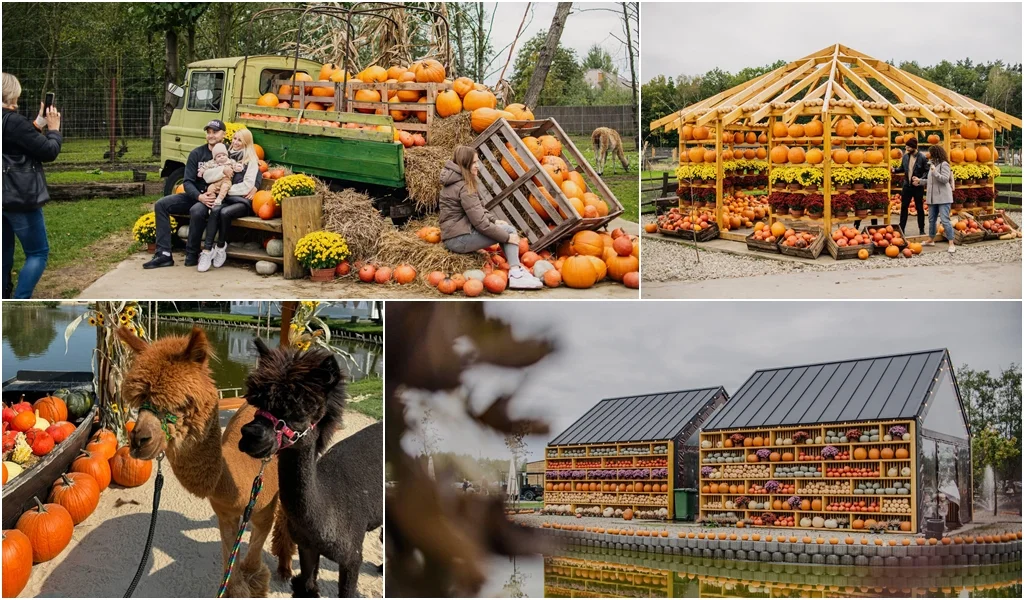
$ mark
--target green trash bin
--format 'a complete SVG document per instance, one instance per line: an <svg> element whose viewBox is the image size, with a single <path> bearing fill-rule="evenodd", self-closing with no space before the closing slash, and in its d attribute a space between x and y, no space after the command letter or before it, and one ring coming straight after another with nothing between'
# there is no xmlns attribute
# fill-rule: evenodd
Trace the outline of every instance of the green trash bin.
<svg viewBox="0 0 1024 600"><path fill-rule="evenodd" d="M674 520L679 521L694 521L697 513L698 499L698 490L693 488L677 488L673 490L674 492Z"/></svg>

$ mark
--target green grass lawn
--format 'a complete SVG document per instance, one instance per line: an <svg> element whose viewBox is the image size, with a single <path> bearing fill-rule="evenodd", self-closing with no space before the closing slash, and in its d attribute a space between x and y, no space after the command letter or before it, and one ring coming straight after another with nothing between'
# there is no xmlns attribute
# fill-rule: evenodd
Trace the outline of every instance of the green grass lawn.
<svg viewBox="0 0 1024 600"><path fill-rule="evenodd" d="M190 311L181 311L173 313L165 313L165 316L170 316L193 319L213 319L236 323L253 324L257 322L265 323L265 317L261 319L254 315L248 315L212 312ZM325 323L333 330L342 330L363 333L383 333L383 325L366 321L359 321L353 324L347 319L324 319ZM271 322L273 326L280 325L280 317L272 317Z"/></svg>
<svg viewBox="0 0 1024 600"><path fill-rule="evenodd" d="M133 171L109 171L96 169L89 171L52 171L46 174L47 183L55 185L97 183L125 183L133 181ZM147 172L147 181L161 181L159 172Z"/></svg>
<svg viewBox="0 0 1024 600"><path fill-rule="evenodd" d="M381 378L368 378L347 383L347 393L352 399L364 397L358 401L351 401L347 403L347 407L380 421L383 417L383 382Z"/></svg>
<svg viewBox="0 0 1024 600"><path fill-rule="evenodd" d="M633 145L631 140L624 140L626 151L626 155L631 167L630 171L624 172L620 163L614 155L610 155L607 159L603 179L608 187L623 206L624 211L621 217L632 222L637 222L639 217L639 191L636 168L639 163L639 153ZM569 136L585 158L596 170L596 164L593 146L588 135Z"/></svg>
<svg viewBox="0 0 1024 600"><path fill-rule="evenodd" d="M522 500L517 503L517 507L520 509L539 509L543 508L543 501L524 501ZM510 507L512 506L511 503L505 503Z"/></svg>
<svg viewBox="0 0 1024 600"><path fill-rule="evenodd" d="M61 151L54 164L97 163L105 162L104 153L109 151L110 144L108 139L78 139L72 138L63 140ZM159 163L159 157L152 156L152 140L145 138L132 138L127 140L128 152L119 158L119 162L136 164L149 163ZM120 139L116 148L120 149Z"/></svg>

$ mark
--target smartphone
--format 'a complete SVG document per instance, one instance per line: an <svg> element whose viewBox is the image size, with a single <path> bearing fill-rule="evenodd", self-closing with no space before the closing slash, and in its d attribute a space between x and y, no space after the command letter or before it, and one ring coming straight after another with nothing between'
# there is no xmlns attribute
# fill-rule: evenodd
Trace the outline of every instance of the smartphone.
<svg viewBox="0 0 1024 600"><path fill-rule="evenodd" d="M44 107L44 113L49 110L50 107L53 106L55 95L52 91L45 94Z"/></svg>

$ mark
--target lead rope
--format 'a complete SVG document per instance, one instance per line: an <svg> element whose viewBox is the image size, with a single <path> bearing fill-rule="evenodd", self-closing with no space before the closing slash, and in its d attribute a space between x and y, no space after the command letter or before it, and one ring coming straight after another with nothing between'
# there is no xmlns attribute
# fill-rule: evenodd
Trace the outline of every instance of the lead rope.
<svg viewBox="0 0 1024 600"><path fill-rule="evenodd" d="M263 485L263 473L266 466L272 457L262 460L259 473L254 479L249 502L244 511L234 545L233 546L218 593L217 597L221 598L225 597L230 579L239 553L243 535L251 516L251 514Z"/></svg>
<svg viewBox="0 0 1024 600"><path fill-rule="evenodd" d="M162 452L157 459L158 469L155 482L153 502L153 507L148 535L142 558L135 575L131 583L123 597L128 598L132 596L140 580L150 555L154 536L161 494L164 478L162 472L162 463L164 456Z"/></svg>

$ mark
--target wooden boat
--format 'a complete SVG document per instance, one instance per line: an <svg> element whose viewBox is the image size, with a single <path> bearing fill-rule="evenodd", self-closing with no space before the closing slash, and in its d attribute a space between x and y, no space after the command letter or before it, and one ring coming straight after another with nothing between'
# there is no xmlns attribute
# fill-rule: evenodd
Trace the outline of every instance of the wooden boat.
<svg viewBox="0 0 1024 600"><path fill-rule="evenodd" d="M88 442L98 408L95 404L88 414L76 423L76 430L37 463L26 468L24 472L7 482L2 489L2 523L4 529L12 529L23 512L34 506L33 495L46 502L53 484L68 468ZM93 374L89 372L43 371L18 371L17 376L2 383L2 395L4 403L16 403L23 395L27 401L32 402L59 389L81 390L94 393Z"/></svg>

